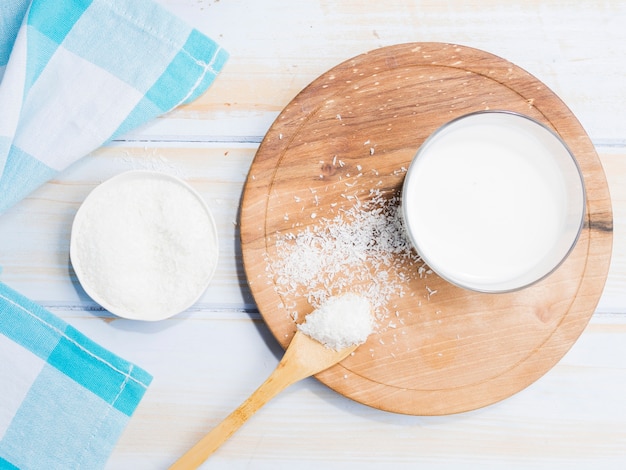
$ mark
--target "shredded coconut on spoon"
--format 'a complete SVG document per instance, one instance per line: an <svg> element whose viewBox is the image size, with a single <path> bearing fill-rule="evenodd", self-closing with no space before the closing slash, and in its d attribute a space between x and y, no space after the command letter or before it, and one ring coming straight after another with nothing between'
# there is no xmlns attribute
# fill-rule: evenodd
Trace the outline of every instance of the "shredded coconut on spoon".
<svg viewBox="0 0 626 470"><path fill-rule="evenodd" d="M343 295L332 297L315 310L305 317L305 323L298 325L298 329L310 337L332 349L339 350L350 346L359 345L365 342L374 329L374 320L370 303L366 298L352 293L348 293Z"/></svg>

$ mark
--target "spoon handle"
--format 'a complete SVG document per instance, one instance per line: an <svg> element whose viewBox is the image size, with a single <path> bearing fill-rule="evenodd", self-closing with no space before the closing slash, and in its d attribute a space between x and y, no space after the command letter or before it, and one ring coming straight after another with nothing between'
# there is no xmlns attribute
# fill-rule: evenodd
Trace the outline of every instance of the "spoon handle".
<svg viewBox="0 0 626 470"><path fill-rule="evenodd" d="M294 370L290 362L281 361L269 377L235 410L207 434L170 467L170 470L195 469L201 464L218 448L229 438L258 410L280 392L290 385L304 378Z"/></svg>
<svg viewBox="0 0 626 470"><path fill-rule="evenodd" d="M195 469L201 464L222 444L240 428L251 416L276 395L290 385L300 380L318 373L336 364L350 354L356 348L356 344L340 350L330 349L298 330L289 345L283 357L271 375L236 409L171 466L169 470Z"/></svg>

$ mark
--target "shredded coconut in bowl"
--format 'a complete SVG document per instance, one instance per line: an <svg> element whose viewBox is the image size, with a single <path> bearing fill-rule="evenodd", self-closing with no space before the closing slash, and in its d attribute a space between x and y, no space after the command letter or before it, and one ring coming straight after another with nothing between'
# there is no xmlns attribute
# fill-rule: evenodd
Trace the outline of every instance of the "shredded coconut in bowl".
<svg viewBox="0 0 626 470"><path fill-rule="evenodd" d="M92 299L110 312L124 318L146 321L163 320L183 311L196 302L206 289L216 269L219 253L218 239L214 220L208 207L200 195L182 180L163 173L147 171L128 171L115 176L96 187L83 202L74 219L70 244L70 256L73 268L84 290Z"/></svg>
<svg viewBox="0 0 626 470"><path fill-rule="evenodd" d="M298 329L307 335L323 344L328 348L339 350L350 346L359 345L365 342L374 329L374 320L370 303L366 298L352 293L348 293L343 295L332 297L311 313L305 317L305 323L298 325Z"/></svg>

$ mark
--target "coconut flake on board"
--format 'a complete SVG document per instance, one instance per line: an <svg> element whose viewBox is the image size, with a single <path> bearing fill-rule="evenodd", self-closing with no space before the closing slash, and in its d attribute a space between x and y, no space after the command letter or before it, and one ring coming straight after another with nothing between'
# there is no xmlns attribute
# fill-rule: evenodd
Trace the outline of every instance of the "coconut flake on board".
<svg viewBox="0 0 626 470"><path fill-rule="evenodd" d="M318 308L330 298L357 288L369 302L376 322L381 328L389 314L389 304L392 298L405 296L405 288L412 279L424 276L417 270L423 263L406 237L403 222L399 210L400 196L396 194L387 195L378 189L370 189L368 198L349 197L345 194L345 199L354 201L353 206L341 211L333 218L317 216L317 222L298 231L277 233L275 242L276 256L267 259L268 267L267 271L278 294L287 299L305 296L312 308ZM295 320L299 313L291 306L286 306Z"/></svg>

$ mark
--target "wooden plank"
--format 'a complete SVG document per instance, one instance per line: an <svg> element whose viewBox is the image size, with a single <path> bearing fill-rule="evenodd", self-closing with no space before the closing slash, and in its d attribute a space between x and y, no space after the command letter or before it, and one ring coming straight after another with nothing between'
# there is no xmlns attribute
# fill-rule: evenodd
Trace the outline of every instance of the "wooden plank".
<svg viewBox="0 0 626 470"><path fill-rule="evenodd" d="M617 58L623 57L622 45L626 42L626 32L622 21L626 16L626 2L577 2L575 8L566 3L531 1L516 5L495 1L412 2L399 0L362 6L360 2L331 2L301 1L296 9L286 0L267 2L158 0L165 6L216 40L231 53L231 58L219 78L205 95L190 105L184 106L135 133L129 134L129 138L150 138L190 136L205 139L252 136L261 137L279 111L298 92L314 79L335 65L354 56L383 46L414 41L433 41L455 43L478 48L500 56L527 70L551 88L571 107L595 142L614 141L624 142L623 126L626 121L626 88L622 86L622 78L626 73L626 62Z"/></svg>
<svg viewBox="0 0 626 470"><path fill-rule="evenodd" d="M244 276L238 239L237 214L245 178L257 148L256 144L156 143L133 143L113 144L101 149L77 163L0 217L0 279L31 298L47 305L62 306L93 306L77 284L69 265L69 238L73 216L84 198L96 184L122 171L140 169L163 171L185 179L203 194L215 213L220 235L220 264L214 282L196 308L210 306L229 309L256 309ZM612 260L606 285L597 310L601 312L626 312L626 189L622 183L626 180L626 152L620 148L600 147L598 151L608 180L614 214L614 239Z"/></svg>
<svg viewBox="0 0 626 470"><path fill-rule="evenodd" d="M289 388L262 409L210 459L208 468L250 468L280 468L296 461L305 468L323 465L338 465L342 468L379 468L387 464L401 465L430 464L441 468L494 467L528 468L533 465L548 465L552 468L587 468L594 464L605 464L609 469L626 460L626 406L623 397L626 392L626 368L623 362L626 352L626 318L620 315L597 315L579 340L557 366L528 388L497 404L471 412L441 417L415 417L384 412L358 404L335 393L314 379L308 379ZM155 380L112 455L108 468L164 468L244 400L276 366L281 350L262 323L243 314L204 313L191 318L173 319L146 327L121 320L106 325L90 316L72 316L61 313L69 322L103 344L144 366L154 374Z"/></svg>

